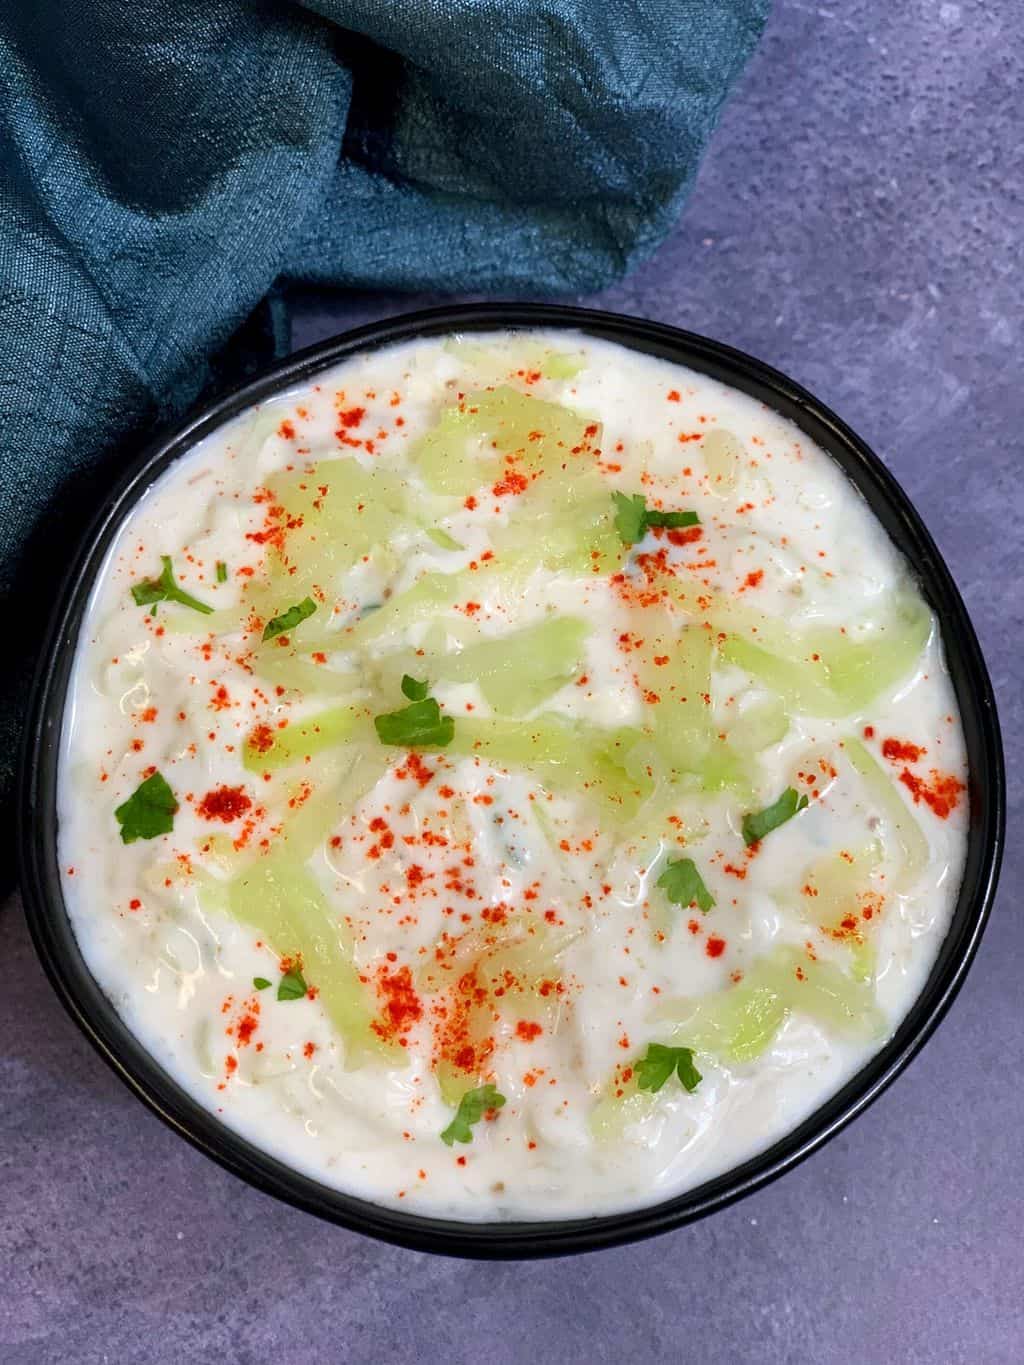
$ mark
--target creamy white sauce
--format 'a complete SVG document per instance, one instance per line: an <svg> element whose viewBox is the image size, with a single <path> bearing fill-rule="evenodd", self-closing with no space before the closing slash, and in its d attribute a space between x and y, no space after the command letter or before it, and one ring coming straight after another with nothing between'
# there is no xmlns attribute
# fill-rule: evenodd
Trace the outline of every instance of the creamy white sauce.
<svg viewBox="0 0 1024 1365"><path fill-rule="evenodd" d="M372 712L405 706L387 657L397 654L414 673L418 649L451 649L566 614L590 628L576 674L535 709L594 727L638 726L670 697L645 702L628 636L642 637L648 580L636 557L664 551L691 610L668 609L676 629L697 629L711 599L781 619L787 635L827 625L855 638L914 590L900 556L834 464L776 412L703 376L584 337L555 333L475 338L463 348L424 340L357 358L222 428L169 470L136 506L109 552L81 628L61 757L60 842L67 906L86 961L127 1024L171 1075L227 1125L292 1166L340 1189L389 1206L468 1219L567 1218L653 1204L731 1168L791 1130L865 1063L897 1026L922 987L950 921L967 841L964 800L942 818L903 781L967 780L960 726L936 628L902 675L867 704L824 720L792 705L784 734L746 762L749 791L688 792L628 819L571 787L548 792L531 773L455 752L425 753L422 786L404 750L362 745L382 774L367 793L337 804L347 748L265 774L243 766L246 735L338 704L260 677L255 635L237 627L266 578L267 483L329 457L396 474L413 492L403 529L322 588L316 614L292 633L322 636L322 662L300 656L312 673L379 667L388 702L364 692ZM518 493L493 494L490 477L470 500L429 494L409 453L457 395L502 382L575 410L600 427L581 458L607 488L645 495L650 506L699 512L700 538L653 536L631 551L617 584L608 575L538 567L510 585L501 572L502 535L517 524ZM375 1059L355 1067L320 997L277 1001L282 945L231 917L209 888L275 854L282 824L314 807L330 825L305 862L361 975L360 996L377 1021L388 1019L379 983L408 969L423 1016L403 1034L402 1065ZM687 1010L787 944L795 955L867 974L883 1024L859 1037L793 1008L761 1055L744 1061L696 1048L702 1082L691 1094L673 1077L649 1097L624 1080L650 1043L687 1044ZM433 1063L456 1036L439 1014L463 968L433 965L442 934L464 945L525 930L552 955L548 991L489 996L488 1051L460 1088L491 1081L507 1102L462 1145L439 1140L455 1111L440 1091ZM359 660L346 647L345 625L429 573L478 572L479 589L406 628L380 631ZM817 924L807 873L824 855L875 850L858 903L874 913L836 938ZM123 844L113 812L155 767L181 802L170 835ZM715 733L726 734L770 698L761 681L717 657L707 706ZM860 739L928 853L916 876L904 876L899 832L842 747ZM180 586L216 609L213 618L163 603L151 617L129 588L160 573L160 555L171 555ZM668 857L692 857L716 903L708 914L670 904L656 884ZM747 855L740 822L793 785L813 799ZM491 714L477 682L433 680L432 693L458 724ZM707 476L707 436L730 431L742 447L735 481ZM253 805L230 824L201 817L203 795L224 785L241 789ZM573 355L582 368L565 379L531 378L549 352ZM882 757L886 737L926 750L915 763ZM441 549L424 531L439 527L463 548ZM318 963L303 961L304 979L315 989Z"/></svg>

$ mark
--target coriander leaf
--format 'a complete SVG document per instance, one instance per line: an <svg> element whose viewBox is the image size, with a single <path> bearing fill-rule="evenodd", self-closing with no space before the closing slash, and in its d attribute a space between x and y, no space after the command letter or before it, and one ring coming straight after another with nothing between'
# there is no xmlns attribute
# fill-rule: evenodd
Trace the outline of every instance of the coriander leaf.
<svg viewBox="0 0 1024 1365"><path fill-rule="evenodd" d="M645 521L647 527L655 526L669 528L684 528L701 524L698 514L691 510L666 512L662 511L650 510L645 513Z"/></svg>
<svg viewBox="0 0 1024 1365"><path fill-rule="evenodd" d="M664 890L669 901L684 908L696 903L702 912L707 913L716 903L714 898L708 890L692 859L684 859L669 860L657 881L656 885Z"/></svg>
<svg viewBox="0 0 1024 1365"><path fill-rule="evenodd" d="M438 746L443 747L450 743L454 735L454 721L452 717L442 714L436 699L427 697L399 710L377 716L373 720L379 739L383 744L407 747Z"/></svg>
<svg viewBox="0 0 1024 1365"><path fill-rule="evenodd" d="M149 580L132 586L131 590L134 601L138 605L148 605L166 600L166 590L158 580Z"/></svg>
<svg viewBox="0 0 1024 1365"><path fill-rule="evenodd" d="M302 998L306 995L308 988L301 972L293 968L283 975L278 985L277 996L278 1001L288 1001Z"/></svg>
<svg viewBox="0 0 1024 1365"><path fill-rule="evenodd" d="M115 817L121 827L122 843L129 844L141 838L150 839L170 832L173 828L173 819L179 805L172 790L160 773L156 772L140 784L134 793L114 811Z"/></svg>
<svg viewBox="0 0 1024 1365"><path fill-rule="evenodd" d="M211 614L213 610L211 606L200 601L179 587L174 576L171 556L161 556L162 572L158 579L150 580L134 585L131 590L136 605L148 605L163 601L176 602L204 614Z"/></svg>
<svg viewBox="0 0 1024 1365"><path fill-rule="evenodd" d="M401 692L411 701L420 701L426 699L429 693L429 683L425 681L419 682L406 673L401 680Z"/></svg>
<svg viewBox="0 0 1024 1365"><path fill-rule="evenodd" d="M179 587L174 576L171 557L167 556L161 556L163 567L160 580L166 590L166 600L175 602L204 614L212 614L213 608L209 605L200 601Z"/></svg>
<svg viewBox="0 0 1024 1365"><path fill-rule="evenodd" d="M630 546L642 540L650 527L682 528L701 524L699 517L695 510L669 511L648 510L643 495L637 494L628 495L615 491L612 496L616 511L615 526L624 544Z"/></svg>
<svg viewBox="0 0 1024 1365"><path fill-rule="evenodd" d="M692 1048L676 1047L653 1043L648 1046L646 1055L634 1064L638 1089L651 1092L658 1092L675 1071L682 1087L689 1092L695 1091L703 1077L694 1065Z"/></svg>
<svg viewBox="0 0 1024 1365"><path fill-rule="evenodd" d="M455 1142L468 1143L473 1140L472 1125L477 1124L487 1111L500 1109L506 1102L505 1097L498 1093L493 1084L488 1083L478 1089L465 1092L460 1099L457 1111L451 1123L440 1135L445 1145L452 1146Z"/></svg>
<svg viewBox="0 0 1024 1365"><path fill-rule="evenodd" d="M797 813L809 806L807 795L799 795L795 789L790 787L785 789L778 799L770 806L758 812L745 814L742 821L742 833L746 845L750 846L759 842L765 835L789 820Z"/></svg>
<svg viewBox="0 0 1024 1365"><path fill-rule="evenodd" d="M227 581L228 575L227 566L225 562L221 561L217 561L216 566L216 578L218 582L222 583Z"/></svg>
<svg viewBox="0 0 1024 1365"><path fill-rule="evenodd" d="M676 1062L673 1049L664 1045L652 1044L648 1047L646 1055L635 1063L635 1072L638 1089L654 1092L659 1091L675 1070Z"/></svg>
<svg viewBox="0 0 1024 1365"><path fill-rule="evenodd" d="M261 991L271 986L271 981L266 978L257 976L253 978L253 985L256 990Z"/></svg>
<svg viewBox="0 0 1024 1365"><path fill-rule="evenodd" d="M317 609L316 604L312 598L306 597L300 602L291 606L286 611L268 621L263 631L262 640L266 641L293 629L299 624L310 617Z"/></svg>
<svg viewBox="0 0 1024 1365"><path fill-rule="evenodd" d="M627 495L617 491L611 494L616 511L615 527L625 545L629 546L642 540L646 531L646 505L644 497L638 494Z"/></svg>
<svg viewBox="0 0 1024 1365"><path fill-rule="evenodd" d="M696 1090L703 1078L701 1073L697 1069L693 1060L693 1051L688 1048L682 1047L677 1049L678 1057L676 1067L677 1076L684 1089L691 1093Z"/></svg>

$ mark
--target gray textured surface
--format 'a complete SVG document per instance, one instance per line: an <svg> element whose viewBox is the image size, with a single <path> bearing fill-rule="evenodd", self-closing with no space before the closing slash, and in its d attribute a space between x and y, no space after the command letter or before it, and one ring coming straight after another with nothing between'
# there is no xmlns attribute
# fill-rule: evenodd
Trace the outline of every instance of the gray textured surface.
<svg viewBox="0 0 1024 1365"><path fill-rule="evenodd" d="M922 511L967 597L999 692L1011 781L1011 835L1000 900L970 980L946 1023L903 1079L846 1133L789 1177L711 1220L651 1243L560 1263L497 1266L450 1262L383 1247L312 1220L246 1188L183 1145L137 1104L75 1034L37 968L16 903L0 917L5 978L0 1003L0 1360L6 1363L223 1361L476 1362L834 1362L1014 1363L1024 1359L1024 1259L1020 1230L1024 1145L1020 981L1024 926L1019 910L1022 639L1020 437L1024 428L1021 109L1024 25L1016 0L835 0L822 6L779 0L767 37L726 117L687 212L672 240L635 277L597 302L691 327L745 348L786 370L829 402L884 455ZM309 300L298 342L409 306L407 299Z"/></svg>

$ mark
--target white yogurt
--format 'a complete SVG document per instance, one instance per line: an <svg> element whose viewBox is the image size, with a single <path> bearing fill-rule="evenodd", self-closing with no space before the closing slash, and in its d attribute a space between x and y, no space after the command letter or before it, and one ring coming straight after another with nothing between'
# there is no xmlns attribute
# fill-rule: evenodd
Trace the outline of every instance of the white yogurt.
<svg viewBox="0 0 1024 1365"><path fill-rule="evenodd" d="M129 1027L175 1079L227 1125L298 1170L380 1204L466 1219L570 1218L645 1206L687 1190L762 1150L807 1117L878 1050L919 994L951 919L966 847L964 743L939 638L896 550L830 459L773 410L694 372L568 333L537 334L411 343L355 359L222 428L169 470L134 509L109 552L82 625L61 754L60 843L67 905L86 961ZM543 431L553 402L582 415L563 481L544 437L479 439L472 414L449 420L459 457L433 471L421 440L461 398L503 385L531 395ZM511 631L575 618L580 644L566 671L545 684L543 661L487 683L468 652ZM402 673L428 682L457 738L416 755L380 743L370 717L403 709ZM170 832L124 844L114 812L156 770L179 803ZM656 527L627 551L607 512L613 491L644 496L649 510L697 512L700 527ZM548 538L579 524L557 499L595 491L603 557L566 564ZM465 736L539 732L562 743L554 768L483 755ZM358 717L348 735L279 767L271 762L308 718L348 708ZM689 1048L702 1080L690 1091L673 1072L656 1092L637 1090L649 1044ZM747 850L742 823L790 788L810 803ZM489 1084L505 1099L450 1146L443 1141L460 1095ZM674 904L659 882L668 861L691 860L714 906ZM179 586L214 613L171 602L137 606L130 589L159 575L168 555ZM364 548L336 550L328 515L356 504L370 520ZM828 649L882 641L845 692ZM679 643L714 657L696 706L677 663ZM316 612L263 645L264 623L309 594ZM798 692L742 652L747 643L797 663ZM404 593L425 582L436 592L423 612L391 618ZM820 1001L840 972L857 1017ZM696 713L693 733L669 742L677 706ZM279 983L298 968L308 995L278 1000ZM754 1008L772 1015L759 1049L750 1039ZM910 638L906 659L885 671L893 637ZM620 728L608 780L598 749ZM274 921L262 900L272 875L281 891ZM729 1023L730 1004L747 1000L745 1031ZM294 954L315 939L326 957Z"/></svg>

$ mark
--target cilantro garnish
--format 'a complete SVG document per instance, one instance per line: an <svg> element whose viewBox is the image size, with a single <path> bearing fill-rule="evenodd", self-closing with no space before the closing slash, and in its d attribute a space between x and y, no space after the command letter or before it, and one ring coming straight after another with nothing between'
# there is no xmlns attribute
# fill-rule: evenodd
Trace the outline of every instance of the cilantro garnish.
<svg viewBox="0 0 1024 1365"><path fill-rule="evenodd" d="M278 1001L288 1001L303 998L307 993L308 988L300 970L292 969L282 976L278 986L277 997Z"/></svg>
<svg viewBox="0 0 1024 1365"><path fill-rule="evenodd" d="M263 631L262 640L266 641L293 629L303 621L307 619L317 610L317 606L312 598L306 597L300 602L291 606L286 611L268 621Z"/></svg>
<svg viewBox="0 0 1024 1365"><path fill-rule="evenodd" d="M672 529L685 528L700 524L699 515L693 510L673 511L668 511L648 510L645 515L646 527L663 527Z"/></svg>
<svg viewBox="0 0 1024 1365"><path fill-rule="evenodd" d="M689 1092L695 1091L703 1077L693 1063L693 1050L687 1047L676 1047L653 1043L648 1046L646 1055L634 1064L638 1088L643 1091L656 1092L660 1090L673 1073L677 1074L680 1084Z"/></svg>
<svg viewBox="0 0 1024 1365"><path fill-rule="evenodd" d="M213 610L211 606L200 601L179 587L175 579L171 556L161 556L162 571L158 579L144 581L131 587L131 592L136 605L153 605L162 601L176 602L204 614L211 614Z"/></svg>
<svg viewBox="0 0 1024 1365"><path fill-rule="evenodd" d="M253 978L253 985L256 990L261 991L270 987L272 983L269 979L257 976Z"/></svg>
<svg viewBox="0 0 1024 1365"><path fill-rule="evenodd" d="M646 530L646 502L644 496L636 494L627 495L617 491L612 494L613 501L616 511L615 526L624 544L631 545L642 540Z"/></svg>
<svg viewBox="0 0 1024 1365"><path fill-rule="evenodd" d="M764 836L790 819L809 805L807 795L799 795L795 789L788 787L773 804L761 811L744 815L742 823L742 833L746 845L750 846L759 842Z"/></svg>
<svg viewBox="0 0 1024 1365"><path fill-rule="evenodd" d="M615 511L615 526L624 544L630 546L642 540L650 527L684 528L700 524L698 514L692 510L667 512L648 509L643 495L637 494L628 495L617 491L612 494Z"/></svg>
<svg viewBox="0 0 1024 1365"><path fill-rule="evenodd" d="M222 583L227 581L228 576L228 572L226 563L222 561L217 561L216 566L216 578L218 582Z"/></svg>
<svg viewBox="0 0 1024 1365"><path fill-rule="evenodd" d="M429 683L425 681L419 682L406 673L401 680L401 692L411 701L420 701L426 699L429 693Z"/></svg>
<svg viewBox="0 0 1024 1365"><path fill-rule="evenodd" d="M441 1140L451 1147L455 1142L470 1143L473 1139L472 1128L488 1111L500 1109L506 1102L505 1097L500 1094L492 1084L488 1083L478 1089L465 1092L460 1099L457 1111L449 1126L441 1133Z"/></svg>
<svg viewBox="0 0 1024 1365"><path fill-rule="evenodd" d="M707 913L716 903L714 898L708 890L692 859L684 858L673 860L669 860L655 884L664 890L669 901L684 908L696 903L702 912Z"/></svg>
<svg viewBox="0 0 1024 1365"><path fill-rule="evenodd" d="M123 843L128 844L140 839L151 839L170 832L173 828L173 820L179 804L172 790L160 773L156 772L140 784L133 794L115 810L115 816L121 827L121 836Z"/></svg>
<svg viewBox="0 0 1024 1365"><path fill-rule="evenodd" d="M436 698L424 697L401 709L374 717L374 724L381 743L402 747L445 746L450 743L454 735L454 719L450 716L442 715Z"/></svg>

